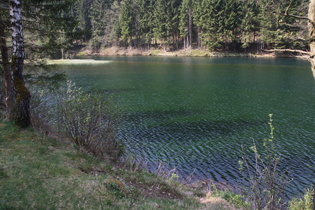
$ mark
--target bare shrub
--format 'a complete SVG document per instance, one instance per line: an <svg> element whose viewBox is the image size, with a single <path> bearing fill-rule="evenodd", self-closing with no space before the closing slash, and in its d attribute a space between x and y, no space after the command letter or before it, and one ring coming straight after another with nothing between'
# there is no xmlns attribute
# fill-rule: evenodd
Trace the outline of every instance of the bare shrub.
<svg viewBox="0 0 315 210"><path fill-rule="evenodd" d="M244 195L252 205L253 209L261 210L262 209L275 210L284 209L286 205L285 198L285 188L289 180L289 179L285 172L279 172L278 166L281 156L277 153L276 148L274 142L274 128L272 124L272 114L270 114L270 120L269 124L270 128L270 136L268 139L264 139L263 144L263 151L258 151L257 145L255 141L253 146L251 148L252 154L251 156L244 152L243 160L239 161L240 169L243 173L244 177L248 183L248 188L243 191Z"/></svg>
<svg viewBox="0 0 315 210"><path fill-rule="evenodd" d="M98 157L107 158L114 161L118 160L123 153L123 148L121 143L115 136L115 127L116 119L109 100L102 99L104 96L88 94L84 92L79 88L75 87L74 83L68 81L66 87L61 88L48 92L41 90L34 91L36 97L34 97L32 104L32 116L33 122L39 129L44 130L53 127L58 133L62 133L80 148L88 150Z"/></svg>

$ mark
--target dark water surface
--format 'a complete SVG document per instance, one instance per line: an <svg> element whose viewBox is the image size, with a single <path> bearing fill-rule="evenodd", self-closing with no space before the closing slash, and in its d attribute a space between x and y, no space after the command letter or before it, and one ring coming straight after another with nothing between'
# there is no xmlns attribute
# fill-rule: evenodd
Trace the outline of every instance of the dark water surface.
<svg viewBox="0 0 315 210"><path fill-rule="evenodd" d="M310 187L315 181L315 81L312 76L309 63L303 60L291 59L233 58L193 58L159 57L103 57L98 59L113 60L113 63L98 65L83 65L61 66L66 69L70 79L85 90L102 92L106 95L113 95L115 106L122 110L122 123L119 129L119 138L126 142L129 150L148 163L149 167L161 161L177 169L177 173L184 177L194 172L194 178L200 180L209 179L238 186L241 179L238 162L241 158L241 144L248 148L253 145L253 138L259 143L269 136L269 114L273 114L273 124L275 128L275 141L278 149L282 155L280 168L287 170L293 179L288 189L288 195L301 195L304 189Z"/></svg>

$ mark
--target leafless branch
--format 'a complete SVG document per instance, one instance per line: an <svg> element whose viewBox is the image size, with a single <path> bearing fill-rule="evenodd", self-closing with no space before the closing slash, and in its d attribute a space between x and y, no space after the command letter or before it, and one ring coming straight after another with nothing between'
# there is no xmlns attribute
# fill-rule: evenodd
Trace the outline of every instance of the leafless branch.
<svg viewBox="0 0 315 210"><path fill-rule="evenodd" d="M11 64L9 61L9 63L1 62L0 61L0 65Z"/></svg>
<svg viewBox="0 0 315 210"><path fill-rule="evenodd" d="M286 9L284 15L285 16L287 16L299 19L306 20L310 23L315 27L315 22L308 18L309 17L295 15L289 14L289 9L290 9L292 4L292 0L291 0L289 5Z"/></svg>

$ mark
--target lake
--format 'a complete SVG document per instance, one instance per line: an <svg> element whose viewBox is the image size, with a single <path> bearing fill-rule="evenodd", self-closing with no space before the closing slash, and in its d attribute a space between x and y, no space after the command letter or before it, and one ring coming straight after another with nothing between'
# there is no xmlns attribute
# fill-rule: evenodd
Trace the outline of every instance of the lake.
<svg viewBox="0 0 315 210"><path fill-rule="evenodd" d="M279 168L287 171L292 179L287 190L288 196L295 195L301 195L315 180L315 82L308 62L303 60L278 58L197 58L159 57L95 57L95 59L113 60L111 63L99 65L67 65L59 67L66 71L72 81L87 91L104 93L104 97L112 96L115 107L121 111L122 121L118 130L118 138L125 142L129 152L136 154L138 158L146 162L149 170L154 170L157 163L162 162L172 168L176 167L178 174L182 177L186 177L193 173L193 181L210 179L222 183L238 186L242 179L238 163L242 156L242 145L247 149L251 147L255 139L260 146L264 138L269 138L269 114L273 114L273 125L275 129L275 142L278 150L282 156Z"/></svg>

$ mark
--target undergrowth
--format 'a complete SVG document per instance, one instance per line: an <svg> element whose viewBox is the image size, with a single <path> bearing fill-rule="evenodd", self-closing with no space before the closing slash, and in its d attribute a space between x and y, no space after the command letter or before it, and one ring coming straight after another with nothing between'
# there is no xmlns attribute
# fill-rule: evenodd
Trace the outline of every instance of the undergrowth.
<svg viewBox="0 0 315 210"><path fill-rule="evenodd" d="M105 159L109 159L113 161L118 161L124 152L123 144L116 138L115 133L116 122L115 111L111 108L110 100L99 94L89 94L76 87L72 82L67 81L66 85L51 90L37 86L31 90L33 94L31 107L32 113L32 123L34 127L45 133L57 133L69 139L81 149L87 150L96 156Z"/></svg>

